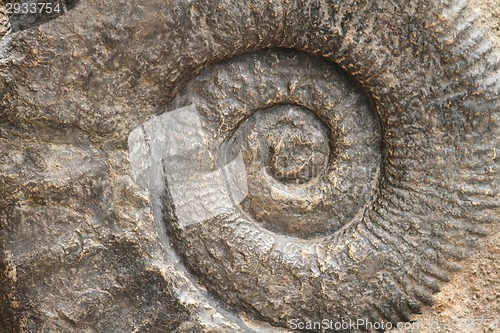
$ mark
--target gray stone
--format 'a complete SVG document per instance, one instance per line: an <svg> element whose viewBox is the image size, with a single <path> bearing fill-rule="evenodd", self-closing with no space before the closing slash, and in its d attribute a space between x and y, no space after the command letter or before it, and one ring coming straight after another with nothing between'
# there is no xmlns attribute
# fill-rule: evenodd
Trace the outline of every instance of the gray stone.
<svg viewBox="0 0 500 333"><path fill-rule="evenodd" d="M0 41L0 332L288 332L299 322L359 320L368 323L407 321L432 303L433 295L472 252L500 216L498 175L500 59L498 47L467 1L358 2L350 1L101 1L78 2L62 16L12 16L11 29Z"/></svg>

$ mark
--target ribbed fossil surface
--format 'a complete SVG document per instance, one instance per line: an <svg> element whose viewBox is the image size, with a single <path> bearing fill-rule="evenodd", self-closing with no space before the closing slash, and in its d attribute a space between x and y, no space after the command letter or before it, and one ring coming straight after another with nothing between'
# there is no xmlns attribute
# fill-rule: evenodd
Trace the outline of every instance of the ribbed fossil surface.
<svg viewBox="0 0 500 333"><path fill-rule="evenodd" d="M0 332L286 332L292 319L322 320L406 321L432 303L434 293L447 281L500 216L498 147L500 142L500 54L487 29L477 24L478 13L464 1L209 1L81 1L69 12L37 27L5 35L0 42Z"/></svg>

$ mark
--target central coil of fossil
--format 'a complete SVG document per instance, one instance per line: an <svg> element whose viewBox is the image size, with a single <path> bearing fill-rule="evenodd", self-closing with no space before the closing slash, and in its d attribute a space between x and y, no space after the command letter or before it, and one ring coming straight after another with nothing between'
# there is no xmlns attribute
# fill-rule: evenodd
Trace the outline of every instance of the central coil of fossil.
<svg viewBox="0 0 500 333"><path fill-rule="evenodd" d="M196 222L180 222L175 193L166 198L171 201L166 213L166 220L178 250L209 289L214 291L232 306L276 322L271 316L281 315L283 319L295 311L281 303L279 310L269 303L273 298L292 297L299 315L308 308L308 303L301 299L304 289L312 289L306 295L319 295L318 285L295 285L294 275L310 274L309 263L322 261L317 255L328 252L339 232L360 220L377 187L381 158L381 129L368 98L349 76L332 63L303 53L289 50L268 50L241 55L214 65L189 82L171 104L172 109L194 104L203 138L200 146L205 151L196 158L198 149L189 151L190 161L185 166L210 173L210 179L220 170L227 173L235 161L241 160L244 171L244 195L236 199L233 195L231 209L217 212L218 199L203 203L203 213L213 209L214 213ZM257 283L259 271L267 272L273 266L275 282ZM203 191L217 193L219 188L202 185ZM266 296L283 289L275 284L286 286L283 295ZM314 316L318 318L323 310L320 304ZM303 272L289 273L292 267L300 268ZM173 168L179 168L179 162L172 161Z"/></svg>
<svg viewBox="0 0 500 333"><path fill-rule="evenodd" d="M376 138L369 137L370 142L346 142L344 133L337 131L338 123L330 121L330 127L314 112L298 105L282 104L257 111L240 125L229 140L224 153L226 165L242 151L248 182L248 194L241 204L241 208L253 220L265 228L277 233L304 238L315 237L333 232L352 219L371 193L371 179L374 175L370 173L378 162L369 145L376 143ZM336 111L334 107L321 116L328 118L337 115L340 120L349 110ZM352 159L353 154L343 154L341 149L348 151L358 150L362 161ZM363 126L361 120L354 115L348 122ZM372 151L363 150L364 145L370 147ZM344 132L348 126L341 123ZM364 128L367 133L372 128ZM365 153L372 160L366 159ZM295 101L305 104L304 101ZM372 131L371 135L378 134Z"/></svg>

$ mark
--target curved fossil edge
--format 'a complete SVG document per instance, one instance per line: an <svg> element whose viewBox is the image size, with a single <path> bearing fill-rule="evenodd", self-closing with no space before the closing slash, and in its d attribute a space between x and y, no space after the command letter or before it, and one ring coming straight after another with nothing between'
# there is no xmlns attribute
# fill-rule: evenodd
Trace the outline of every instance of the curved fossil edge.
<svg viewBox="0 0 500 333"><path fill-rule="evenodd" d="M108 274L113 284L122 273L124 267L136 267L138 275L130 274L124 283L126 296L135 303L141 296L143 289L166 282L164 291L178 288L168 269L176 266L155 264L153 259L143 261L144 255L157 258L158 251L156 230L152 228L147 196L141 195L127 175L125 144L128 132L153 114L158 113L158 107L170 99L186 79L180 75L207 65L208 58L201 57L178 66L161 58L164 49L153 38L158 33L167 40L175 39L175 22L168 19L175 15L161 9L160 3L151 2L137 9L132 4L110 2L77 9L72 13L36 29L11 36L10 51L0 63L2 102L0 108L2 157L6 162L0 171L2 188L1 251L2 311L5 329L10 332L49 329L54 325L69 329L75 325L93 325L79 314L74 303L86 298L93 300L81 305L86 312L88 303L117 304L111 299L124 290L119 286L92 281L80 281L67 286L74 297L68 300L67 311L58 309L61 299L57 294L73 261L76 268L83 266L90 271L111 269ZM204 306L193 304L189 299L156 291L155 295L167 310L178 309L181 314L172 329L185 331L211 328L206 322L210 315L200 316L198 312ZM115 324L119 328L161 326L161 322L171 323L170 319L154 311L146 313L149 323L124 322ZM31 238L19 243L24 231L7 232L23 224L33 231L33 236L45 236L27 255L23 247L32 243ZM130 52L120 44L137 45L149 37L152 41L150 47L152 51L139 60L133 61L139 50ZM100 255L118 263L111 267L94 264L89 258ZM46 281L40 272L56 270L60 264L60 281ZM69 249L50 249L45 245L49 238L56 244L63 239ZM60 228L46 224L47 216L51 219L57 216L71 216L62 220ZM108 21L91 21L89 17L97 17L103 13L114 13ZM162 68L184 68L184 73L165 73ZM127 72L127 68L141 68L139 79ZM198 327L192 328L182 318L196 319ZM220 331L216 314L212 313L214 331ZM129 287L142 278L146 281L139 288ZM71 244L82 251L71 255ZM152 23L156 18L167 26L156 26ZM132 31L137 33L134 43L129 43ZM130 196L135 197L136 207L128 201ZM45 295L55 295L52 303L46 299ZM122 238L116 239L117 230L123 232ZM234 330L230 323L225 323L228 331ZM40 293L42 284L47 286L46 292ZM76 159L79 163L72 165L67 161ZM99 109L99 115L92 117L94 111ZM166 82L165 86L158 86L157 82ZM249 46L240 44L240 51ZM104 81L117 83L105 86ZM219 60L211 57L209 63ZM71 166L60 169L65 163ZM73 148L72 154L64 153ZM79 227L83 236L78 236ZM127 309L126 303L120 308Z"/></svg>

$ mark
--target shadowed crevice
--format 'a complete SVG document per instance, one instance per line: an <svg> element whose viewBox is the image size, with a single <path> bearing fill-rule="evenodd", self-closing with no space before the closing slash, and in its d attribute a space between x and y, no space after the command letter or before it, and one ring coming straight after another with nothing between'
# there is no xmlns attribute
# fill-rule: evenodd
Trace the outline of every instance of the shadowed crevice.
<svg viewBox="0 0 500 333"><path fill-rule="evenodd" d="M35 27L63 15L74 8L79 2L79 0L23 0L19 1L7 0L5 3L7 16L9 17L9 24L12 32L17 32Z"/></svg>

